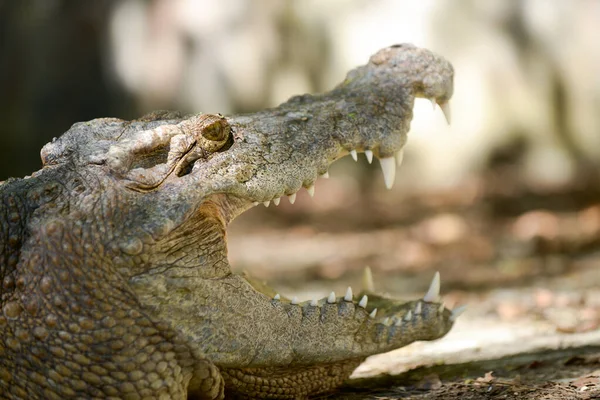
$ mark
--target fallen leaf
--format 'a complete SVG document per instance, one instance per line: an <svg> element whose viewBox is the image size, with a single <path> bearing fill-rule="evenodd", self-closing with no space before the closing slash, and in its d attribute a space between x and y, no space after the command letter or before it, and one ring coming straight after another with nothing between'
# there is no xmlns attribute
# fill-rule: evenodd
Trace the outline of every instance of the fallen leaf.
<svg viewBox="0 0 600 400"><path fill-rule="evenodd" d="M477 382L482 383L489 383L494 381L495 379L492 374L493 374L493 371L490 371L485 373L484 377L480 377L476 379Z"/></svg>

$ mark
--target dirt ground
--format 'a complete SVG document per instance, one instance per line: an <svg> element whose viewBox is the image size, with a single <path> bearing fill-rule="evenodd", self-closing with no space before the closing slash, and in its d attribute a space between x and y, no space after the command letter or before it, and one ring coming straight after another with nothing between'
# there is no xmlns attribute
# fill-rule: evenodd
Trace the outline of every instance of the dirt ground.
<svg viewBox="0 0 600 400"><path fill-rule="evenodd" d="M468 309L447 336L435 342L422 342L385 354L371 357L357 369L343 389L322 398L340 399L600 399L600 186L594 174L583 173L575 182L559 187L541 187L521 180L518 172L502 166L448 189L407 195L401 186L388 193L381 186L379 171L369 170L361 177L355 179L341 171L331 179L318 181L314 200L301 190L294 205L283 199L278 207L257 207L244 215L229 229L230 261L237 270L245 270L270 284L287 297L296 296L302 301L315 297L324 297L332 290L342 294L349 284L359 290L363 268L368 264L373 271L376 289L401 299L417 298L423 295L434 272L441 271L442 293L448 308L467 303Z"/></svg>
<svg viewBox="0 0 600 400"><path fill-rule="evenodd" d="M589 346L559 350L520 354L497 359L457 364L447 364L429 367L420 367L400 375L350 381L340 392L327 397L331 399L465 399L589 399L600 398L600 347Z"/></svg>

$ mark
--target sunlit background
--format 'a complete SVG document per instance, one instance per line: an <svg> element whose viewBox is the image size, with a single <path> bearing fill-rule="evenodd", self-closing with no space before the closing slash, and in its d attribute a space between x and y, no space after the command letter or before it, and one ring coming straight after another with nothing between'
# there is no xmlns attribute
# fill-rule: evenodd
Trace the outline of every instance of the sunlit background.
<svg viewBox="0 0 600 400"><path fill-rule="evenodd" d="M284 199L279 207L257 208L235 222L230 232L231 262L237 270L247 268L260 278L279 284L286 295L323 295L359 281L361 268L368 263L383 288L395 294L420 290L435 270L441 270L451 302L472 301L471 295L503 287L526 288L522 294L489 294L490 308L479 312L479 316L511 321L535 314L563 333L597 329L600 316L598 257L600 246L600 2L591 0L467 0L463 1L401 0L156 0L86 1L32 0L0 2L0 179L25 175L40 168L39 148L78 121L110 116L131 119L155 109L178 109L186 112L241 113L274 106L295 94L326 91L342 81L347 70L367 62L369 55L393 43L409 42L432 49L452 62L456 71L452 126L447 126L439 109L434 111L428 101L417 101L403 166L392 191L386 191L377 161L369 166L361 154L357 164L348 157L331 166L331 179L318 181L314 200L302 190L293 206ZM575 301L564 300L561 307L576 307L579 314L569 320L545 312L569 288L579 294Z"/></svg>

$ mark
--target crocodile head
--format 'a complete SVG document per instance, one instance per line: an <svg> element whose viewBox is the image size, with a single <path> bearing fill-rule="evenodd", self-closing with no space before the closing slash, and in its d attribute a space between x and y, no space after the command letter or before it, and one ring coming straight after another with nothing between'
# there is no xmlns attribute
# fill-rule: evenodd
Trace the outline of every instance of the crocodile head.
<svg viewBox="0 0 600 400"><path fill-rule="evenodd" d="M398 45L383 49L371 57L367 65L352 70L341 84L326 94L298 96L273 109L247 115L227 116L204 114L187 116L159 111L134 121L104 118L78 124L42 149L43 169L24 180L12 180L1 186L5 215L17 214L15 226L8 224L4 240L16 248L2 265L4 318L0 320L0 353L10 351L11 356L0 362L0 377L25 383L14 386L27 395L75 393L82 396L140 394L150 386L153 394L184 398L185 393L203 398L218 398L225 389L250 398L297 398L329 390L340 384L365 357L421 340L432 340L447 334L458 314L443 307L439 299L439 277L435 278L425 298L402 304L367 291L355 297L350 289L342 298L334 295L304 303L283 298L274 292L232 272L227 259L226 226L235 216L259 204L277 203L285 195L292 202L303 187L313 195L315 182L337 158L364 152L369 162L378 157L387 187L393 186L396 164L401 161L415 97L429 98L449 116L448 102L453 92L453 66L430 51L409 45ZM35 380L41 372L48 380L53 370L64 379L52 388ZM28 337L37 344L21 353L19 329L32 330ZM43 357L33 351L38 350L53 357Z"/></svg>

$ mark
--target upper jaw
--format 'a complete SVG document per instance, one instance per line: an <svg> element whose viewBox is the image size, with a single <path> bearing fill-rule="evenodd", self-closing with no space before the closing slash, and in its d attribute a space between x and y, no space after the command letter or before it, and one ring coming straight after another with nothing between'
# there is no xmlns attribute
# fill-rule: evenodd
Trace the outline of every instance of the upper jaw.
<svg viewBox="0 0 600 400"><path fill-rule="evenodd" d="M294 202L296 192L303 187L312 193L317 177L326 175L330 164L349 153L355 160L360 152L364 153L368 162L377 157L382 167L386 187L392 188L395 177L395 167L402 162L402 149L406 142L412 116L414 97L425 97L440 106L449 121L449 100L452 95L453 69L447 61L427 50L408 45L400 45L384 49L372 56L369 63L350 72L343 83L328 93L316 96L297 96L276 108L253 114L227 118L236 139L234 144L226 151L214 154L209 160L196 164L192 172L206 182L218 182L213 189L249 200L249 204L275 202L285 194Z"/></svg>
<svg viewBox="0 0 600 400"><path fill-rule="evenodd" d="M297 96L276 108L248 115L225 117L218 115L198 115L157 124L120 139L107 150L90 156L88 163L110 171L112 175L122 179L127 188L149 194L144 198L162 205L164 217L176 223L212 196L221 194L244 201L236 203L235 215L256 203L276 202L286 194L293 202L295 193L303 187L312 193L317 177L327 175L329 164L349 153L355 160L362 151L369 162L374 158L380 159L386 186L391 189L395 178L395 166L402 161L402 149L407 139L415 97L427 97L448 112L447 104L452 94L453 70L447 61L427 50L408 45L399 45L384 49L372 56L368 64L350 71L344 81L330 92L314 96ZM208 146L219 131L219 147ZM52 144L45 153L55 154L57 146Z"/></svg>

